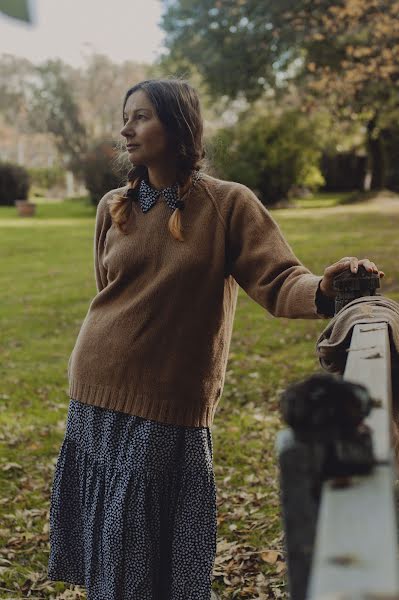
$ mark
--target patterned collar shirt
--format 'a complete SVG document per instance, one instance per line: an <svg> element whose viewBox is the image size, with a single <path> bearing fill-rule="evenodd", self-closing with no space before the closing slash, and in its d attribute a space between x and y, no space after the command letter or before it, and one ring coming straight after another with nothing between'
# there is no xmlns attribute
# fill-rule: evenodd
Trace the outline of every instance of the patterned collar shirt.
<svg viewBox="0 0 399 600"><path fill-rule="evenodd" d="M142 179L138 188L138 190L128 189L125 195L130 196L134 201L138 200L142 209L143 213L148 212L156 203L160 196L164 198L169 207L173 210L177 208L184 210L184 201L179 199L179 189L177 183L161 190L157 190L152 187L147 180ZM191 174L192 183L195 185L202 177L202 173L194 169Z"/></svg>
<svg viewBox="0 0 399 600"><path fill-rule="evenodd" d="M177 208L179 199L178 194L178 184L159 190L153 188L143 179L140 184L139 189L139 200L142 211L145 213L151 209L155 204L160 196L164 198L169 207L173 210Z"/></svg>

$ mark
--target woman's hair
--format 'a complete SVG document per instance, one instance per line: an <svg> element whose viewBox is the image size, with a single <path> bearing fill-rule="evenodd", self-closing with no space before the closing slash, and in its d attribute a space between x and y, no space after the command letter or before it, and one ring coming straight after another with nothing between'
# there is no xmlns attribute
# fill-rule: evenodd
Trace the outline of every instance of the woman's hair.
<svg viewBox="0 0 399 600"><path fill-rule="evenodd" d="M128 97L138 90L142 90L146 93L167 133L171 142L176 149L177 167L177 180L179 197L180 201L191 186L192 180L191 175L193 171L199 171L205 154L203 142L203 123L198 95L194 88L186 81L178 79L155 79L144 81L133 86L126 93L123 104L123 114ZM147 177L147 167L140 165L136 165L128 173L128 190L123 194L116 194L108 200L110 214L114 222L124 234L124 226L130 217L134 193L127 194L130 189L138 191L138 187L142 179ZM180 241L184 241L181 229L180 211L182 206L181 201L179 207L174 210L168 222L168 228L174 238Z"/></svg>

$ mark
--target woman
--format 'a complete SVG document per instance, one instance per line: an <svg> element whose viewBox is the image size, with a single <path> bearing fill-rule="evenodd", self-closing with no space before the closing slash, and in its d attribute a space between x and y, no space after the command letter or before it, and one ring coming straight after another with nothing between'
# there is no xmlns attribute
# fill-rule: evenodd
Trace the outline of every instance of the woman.
<svg viewBox="0 0 399 600"><path fill-rule="evenodd" d="M326 269L323 277L313 275L296 258L269 212L246 186L209 177L199 169L204 156L201 113L196 91L185 82L177 80L150 80L129 88L123 103L123 134L132 166L126 187L107 193L98 204L95 230L94 257L97 291L80 330L68 366L70 402L65 437L58 457L51 497L49 578L85 585L88 600L209 600L216 547L217 520L211 427L223 387L239 284L259 304L276 316L316 318L333 314L333 276L345 269L356 270L358 263L378 273L377 267L367 259L345 258Z"/></svg>

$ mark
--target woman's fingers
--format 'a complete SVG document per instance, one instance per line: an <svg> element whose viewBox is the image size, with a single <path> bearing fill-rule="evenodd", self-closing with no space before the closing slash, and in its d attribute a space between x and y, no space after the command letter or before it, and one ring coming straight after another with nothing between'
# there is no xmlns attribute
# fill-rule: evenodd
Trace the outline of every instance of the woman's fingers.
<svg viewBox="0 0 399 600"><path fill-rule="evenodd" d="M380 277L382 277L386 274L384 272L379 270L376 264L368 259L362 259L358 261L358 265L363 265L366 269L367 271L372 272L379 274Z"/></svg>
<svg viewBox="0 0 399 600"><path fill-rule="evenodd" d="M369 273L373 272L378 274L380 278L384 277L385 273L379 270L375 263L366 258L360 260L356 257L343 257L343 258L329 266L325 270L321 289L326 290L333 287L333 281L336 275L348 269L353 273L357 273L359 265L362 265Z"/></svg>
<svg viewBox="0 0 399 600"><path fill-rule="evenodd" d="M350 265L350 258L346 257L329 266L325 269L325 273L329 275L331 274L332 275L338 273L347 269Z"/></svg>
<svg viewBox="0 0 399 600"><path fill-rule="evenodd" d="M358 269L359 259L358 261L357 257L351 257L350 262L350 268L351 272L356 273ZM368 259L363 259L366 260Z"/></svg>
<svg viewBox="0 0 399 600"><path fill-rule="evenodd" d="M380 271L375 263L366 258L362 259L358 259L357 257L344 257L329 267L331 273L335 273L340 272L345 270L349 267L352 273L356 273L360 265L364 267L368 272L378 273L381 278L386 274L382 271Z"/></svg>
<svg viewBox="0 0 399 600"><path fill-rule="evenodd" d="M335 294L333 282L336 275L348 269L349 268L352 273L357 273L359 265L363 266L368 272L373 272L378 273L380 278L384 277L385 273L379 270L375 263L366 258L360 260L356 257L344 257L332 265L325 268L324 275L320 284L320 288L323 293L328 296L335 296Z"/></svg>

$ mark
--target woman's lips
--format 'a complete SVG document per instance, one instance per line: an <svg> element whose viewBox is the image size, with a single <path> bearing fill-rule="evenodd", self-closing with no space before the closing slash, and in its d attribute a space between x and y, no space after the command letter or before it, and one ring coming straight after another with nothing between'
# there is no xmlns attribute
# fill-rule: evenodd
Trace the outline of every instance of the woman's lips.
<svg viewBox="0 0 399 600"><path fill-rule="evenodd" d="M126 147L128 151L134 150L138 148L140 146L136 144L127 144Z"/></svg>

